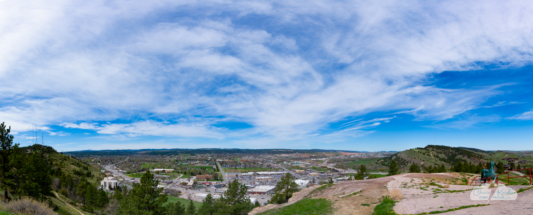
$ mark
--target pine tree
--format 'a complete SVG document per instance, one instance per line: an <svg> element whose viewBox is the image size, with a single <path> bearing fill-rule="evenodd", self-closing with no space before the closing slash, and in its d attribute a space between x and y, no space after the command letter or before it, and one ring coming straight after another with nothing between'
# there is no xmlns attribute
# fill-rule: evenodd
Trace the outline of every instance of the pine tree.
<svg viewBox="0 0 533 215"><path fill-rule="evenodd" d="M444 173L442 172L447 172L446 167L445 168L444 164L440 164L442 165L439 167L439 172Z"/></svg>
<svg viewBox="0 0 533 215"><path fill-rule="evenodd" d="M119 214L153 214L162 214L165 212L165 208L162 205L168 200L166 194L160 195L163 189L164 188L157 188L158 183L159 183L157 179L154 179L154 174L153 176L148 169L141 179L140 184L135 184L133 188L129 193L128 198L124 198L120 205L119 210Z"/></svg>
<svg viewBox="0 0 533 215"><path fill-rule="evenodd" d="M417 164L413 163L409 168L409 172L414 173L419 173L421 172L420 168Z"/></svg>
<svg viewBox="0 0 533 215"><path fill-rule="evenodd" d="M499 174L503 174L501 173L505 172L505 170L502 162L498 162L496 165L496 173Z"/></svg>
<svg viewBox="0 0 533 215"><path fill-rule="evenodd" d="M395 175L399 174L399 168L397 164L394 160L392 160L389 166L389 175Z"/></svg>
<svg viewBox="0 0 533 215"><path fill-rule="evenodd" d="M188 208L187 206L186 213L188 215L196 215L196 209L195 205L194 205L192 200L191 199Z"/></svg>
<svg viewBox="0 0 533 215"><path fill-rule="evenodd" d="M25 190L25 186L28 180L28 176L27 172L28 168L27 160L27 156L19 146L18 144L14 144L13 151L9 158L10 162L11 169L8 176L12 179L9 190L10 190L12 194L17 194L19 200L23 195L27 195Z"/></svg>
<svg viewBox="0 0 533 215"><path fill-rule="evenodd" d="M13 135L10 134L11 127L6 128L4 121L0 125L0 182L0 189L4 191L4 198L8 201L11 199L8 193L9 187L11 181L9 176L11 168L9 158L12 152L13 148Z"/></svg>
<svg viewBox="0 0 533 215"><path fill-rule="evenodd" d="M216 203L215 200L211 194L208 194L204 200L202 205L199 209L199 210L198 214L203 215L212 215L216 212L215 203Z"/></svg>
<svg viewBox="0 0 533 215"><path fill-rule="evenodd" d="M186 212L185 206L182 205L181 202L177 201L178 202L168 204L167 207L167 215L184 215Z"/></svg>
<svg viewBox="0 0 533 215"><path fill-rule="evenodd" d="M355 177L355 179L359 180L363 180L364 178L364 177L368 176L368 172L366 166L364 165L360 165L358 169L357 173Z"/></svg>
<svg viewBox="0 0 533 215"><path fill-rule="evenodd" d="M31 178L29 179L37 185L37 196L33 196L39 199L40 197L41 202L44 202L44 196L52 194L52 189L51 185L53 180L50 174L50 167L44 157L43 152L35 152L30 155L29 161L31 161L30 165L34 167L33 172L28 172Z"/></svg>
<svg viewBox="0 0 533 215"><path fill-rule="evenodd" d="M225 191L223 196L218 200L216 204L216 208L220 211L221 214L244 214L249 212L249 208L250 202L249 198L246 196L247 192L247 188L245 185L241 184L236 180L228 184L228 189Z"/></svg>
<svg viewBox="0 0 533 215"><path fill-rule="evenodd" d="M295 178L295 177L288 173L286 175L282 177L280 181L277 184L275 189L274 190L274 194L271 200L272 203L280 204L288 202L288 198L289 199L292 197L293 193L298 191L299 189L298 185L294 182Z"/></svg>
<svg viewBox="0 0 533 215"><path fill-rule="evenodd" d="M257 201L256 201L254 206L256 207L260 207L260 203Z"/></svg>

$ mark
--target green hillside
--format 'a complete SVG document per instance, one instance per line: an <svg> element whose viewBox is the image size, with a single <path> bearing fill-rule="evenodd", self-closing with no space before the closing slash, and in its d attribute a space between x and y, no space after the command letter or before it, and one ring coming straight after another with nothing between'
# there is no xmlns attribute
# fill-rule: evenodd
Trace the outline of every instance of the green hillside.
<svg viewBox="0 0 533 215"><path fill-rule="evenodd" d="M447 169L461 161L462 163L467 162L473 164L473 165L484 164L489 161L508 163L501 158L510 157L515 157L521 160L526 160L529 164L531 161L531 157L521 157L510 152L500 151L493 152L470 148L441 146L437 145L429 145L423 148L418 148L402 151L388 157L379 159L376 163L387 166L393 160L397 162L403 172L407 172L408 168L408 165L414 163L421 166L439 166L443 164Z"/></svg>

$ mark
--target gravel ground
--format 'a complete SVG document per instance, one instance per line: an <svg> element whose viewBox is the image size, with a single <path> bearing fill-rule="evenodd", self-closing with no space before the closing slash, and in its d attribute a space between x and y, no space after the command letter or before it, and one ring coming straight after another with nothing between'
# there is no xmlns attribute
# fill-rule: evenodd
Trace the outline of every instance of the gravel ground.
<svg viewBox="0 0 533 215"><path fill-rule="evenodd" d="M456 185L452 185L448 188L439 188L435 186L428 186L420 184L430 182L426 179L424 182L422 177L427 177L428 174L406 174L402 175L394 176L394 180L388 183L387 186L390 192L395 189L400 190L405 197L395 205L394 211L399 214L412 214L425 213L433 211L442 211L468 205L487 204L486 200L471 200L469 190L477 186ZM528 191L518 194L517 200L513 201L489 201L490 206L485 206L460 210L446 213L449 214L533 214L533 207L531 199L533 192ZM434 193L435 189L446 190L467 190L463 192L449 193ZM508 186L515 190L529 186ZM431 174L430 177L439 177L435 174ZM441 177L446 177L446 175L441 175ZM443 185L442 183L437 183Z"/></svg>

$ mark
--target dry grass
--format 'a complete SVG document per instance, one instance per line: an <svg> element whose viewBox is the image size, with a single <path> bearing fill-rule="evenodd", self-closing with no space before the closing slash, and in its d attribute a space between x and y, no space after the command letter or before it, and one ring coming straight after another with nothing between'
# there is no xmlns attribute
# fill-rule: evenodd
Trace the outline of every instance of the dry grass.
<svg viewBox="0 0 533 215"><path fill-rule="evenodd" d="M45 204L34 200L29 198L24 198L19 200L13 201L8 202L10 203L1 202L0 205L1 208L15 214L26 215L54 215L58 214L56 213L50 208Z"/></svg>
<svg viewBox="0 0 533 215"><path fill-rule="evenodd" d="M391 198L397 201L398 201L404 198L404 196L401 191L397 189L393 189L390 195Z"/></svg>
<svg viewBox="0 0 533 215"><path fill-rule="evenodd" d="M445 184L444 187L445 188L450 188L450 185L449 184Z"/></svg>

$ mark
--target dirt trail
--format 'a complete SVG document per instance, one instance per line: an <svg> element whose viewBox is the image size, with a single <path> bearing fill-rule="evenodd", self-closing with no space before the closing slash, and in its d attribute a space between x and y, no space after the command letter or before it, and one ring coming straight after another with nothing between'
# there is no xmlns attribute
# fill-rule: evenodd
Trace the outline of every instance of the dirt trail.
<svg viewBox="0 0 533 215"><path fill-rule="evenodd" d="M60 197L54 190L53 192L58 199L63 202L68 206L72 208L72 209L76 211L82 215L84 215L83 213L68 203L62 199Z"/></svg>

